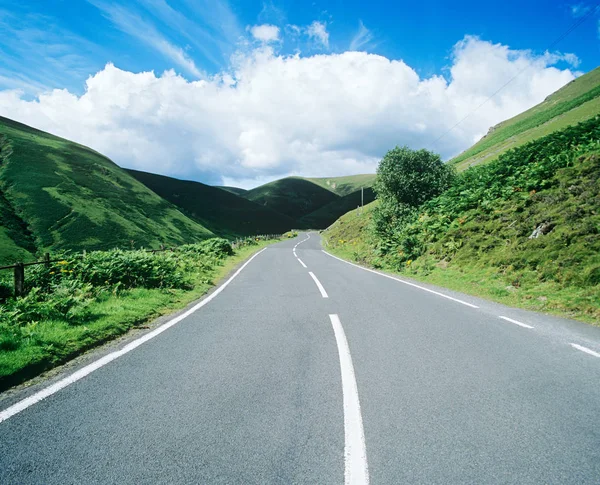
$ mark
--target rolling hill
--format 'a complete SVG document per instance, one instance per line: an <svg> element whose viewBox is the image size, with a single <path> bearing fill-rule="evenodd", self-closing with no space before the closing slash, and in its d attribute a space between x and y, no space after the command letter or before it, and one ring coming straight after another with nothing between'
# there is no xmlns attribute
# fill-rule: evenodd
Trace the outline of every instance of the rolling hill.
<svg viewBox="0 0 600 485"><path fill-rule="evenodd" d="M281 234L293 228L295 223L293 219L264 206L241 197L230 191L192 181L184 181L164 176L133 170L128 170L129 174L160 196L177 206L183 213L200 223L219 236L228 237L246 236L260 234Z"/></svg>
<svg viewBox="0 0 600 485"><path fill-rule="evenodd" d="M298 228L324 229L331 225L340 217L350 211L355 209L361 205L361 191L358 190L333 201L306 215L299 219L298 224ZM375 192L370 186L364 190L364 203L365 205L375 200Z"/></svg>
<svg viewBox="0 0 600 485"><path fill-rule="evenodd" d="M244 194L245 198L263 206L276 211L297 220L319 208L339 198L335 193L303 178L297 177L289 177L278 180L263 185L253 189Z"/></svg>
<svg viewBox="0 0 600 485"><path fill-rule="evenodd" d="M375 181L376 175L374 174L358 174L360 175L343 176L339 177L305 178L305 179L333 192L338 195L343 197L359 190L362 188L372 187Z"/></svg>
<svg viewBox="0 0 600 485"><path fill-rule="evenodd" d="M236 195L244 196L243 195L248 192L247 191L246 189L236 187L228 186L215 186L218 188L227 191Z"/></svg>
<svg viewBox="0 0 600 485"><path fill-rule="evenodd" d="M107 158L91 149L5 118L0 117L0 216L2 220L0 231L0 262L9 263L26 257L37 251L65 249L104 249L118 247L157 247L161 244L171 245L202 240L215 235L200 224L184 215L173 205L161 198Z"/></svg>
<svg viewBox="0 0 600 485"><path fill-rule="evenodd" d="M592 118L600 113L600 67L576 79L546 98L543 102L524 112L491 128L486 136L474 145L453 159L449 163L455 164L458 170L463 170L471 166L492 161L508 150L517 147L553 132Z"/></svg>

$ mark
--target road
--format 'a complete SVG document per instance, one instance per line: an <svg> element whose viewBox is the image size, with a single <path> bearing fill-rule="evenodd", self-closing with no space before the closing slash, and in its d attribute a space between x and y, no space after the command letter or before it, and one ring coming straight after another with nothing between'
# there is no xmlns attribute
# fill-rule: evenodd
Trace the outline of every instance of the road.
<svg viewBox="0 0 600 485"><path fill-rule="evenodd" d="M36 403L25 402L0 414L0 484L138 484L261 483L484 484L600 484L600 328L515 309L426 285L413 286L348 264L323 252L318 234L302 234L296 239L275 244L258 254L212 299L140 345L126 348L115 358L105 359L79 380L64 375L63 388ZM39 387L25 393L41 392Z"/></svg>

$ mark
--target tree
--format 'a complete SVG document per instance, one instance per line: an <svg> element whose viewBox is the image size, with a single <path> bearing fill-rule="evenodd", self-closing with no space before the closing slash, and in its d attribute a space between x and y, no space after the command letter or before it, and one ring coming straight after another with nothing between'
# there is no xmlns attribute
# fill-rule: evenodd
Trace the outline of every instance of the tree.
<svg viewBox="0 0 600 485"><path fill-rule="evenodd" d="M377 179L374 188L381 203L390 206L407 205L414 208L440 194L450 186L455 175L453 167L443 163L439 155L424 149L413 150L405 146L395 148L387 152L379 164L377 171Z"/></svg>

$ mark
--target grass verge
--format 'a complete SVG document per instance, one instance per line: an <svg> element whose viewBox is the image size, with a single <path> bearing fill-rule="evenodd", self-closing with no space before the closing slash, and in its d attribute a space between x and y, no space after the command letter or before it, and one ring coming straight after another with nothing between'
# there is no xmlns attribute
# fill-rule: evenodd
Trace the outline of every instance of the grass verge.
<svg viewBox="0 0 600 485"><path fill-rule="evenodd" d="M204 269L188 275L190 284L187 288L134 288L118 291L105 291L98 295L86 308L87 312L91 317L81 324L74 324L62 318L46 319L15 328L20 331L18 345L9 345L11 335L4 331L0 337L3 341L4 347L0 352L0 392L25 381L45 371L64 363L86 351L124 334L131 329L164 315L183 308L204 295L242 262L256 252L279 240L270 240L239 248L233 254Z"/></svg>

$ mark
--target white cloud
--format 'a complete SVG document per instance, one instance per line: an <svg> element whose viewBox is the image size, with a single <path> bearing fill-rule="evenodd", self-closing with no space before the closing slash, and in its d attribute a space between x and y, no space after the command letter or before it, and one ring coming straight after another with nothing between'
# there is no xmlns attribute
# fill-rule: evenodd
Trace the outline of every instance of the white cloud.
<svg viewBox="0 0 600 485"><path fill-rule="evenodd" d="M274 42L279 41L279 35L280 31L279 27L273 25L267 24L261 25L256 25L250 28L250 32L255 39L265 43Z"/></svg>
<svg viewBox="0 0 600 485"><path fill-rule="evenodd" d="M402 61L362 52L309 56L282 56L265 46L235 56L231 69L213 78L190 82L170 70L159 76L152 72L134 73L123 71L110 64L87 80L85 94L78 96L66 90L49 91L33 100L26 99L16 90L0 91L0 114L87 145L105 154L122 166L213 183L222 182L250 186L261 181L287 175L326 176L373 172L384 152L398 144L434 149L447 158L460 152L486 133L489 127L540 102L548 95L574 78L572 70L553 67L557 55L539 55L468 37L454 46L448 81L440 76L420 78L416 71ZM432 142L469 113L468 119L433 147ZM472 111L516 74L515 79L478 111Z"/></svg>
<svg viewBox="0 0 600 485"><path fill-rule="evenodd" d="M326 29L326 25L324 22L314 21L307 27L306 32L309 37L313 39L324 47L329 49L329 34Z"/></svg>
<svg viewBox="0 0 600 485"><path fill-rule="evenodd" d="M359 28L357 32L354 36L350 43L349 50L356 51L367 44L372 41L373 37L372 33L364 25L362 21L359 21Z"/></svg>
<svg viewBox="0 0 600 485"><path fill-rule="evenodd" d="M570 7L572 16L575 18L579 18L584 16L585 15L590 11L591 7L582 3L578 4L572 5Z"/></svg>

